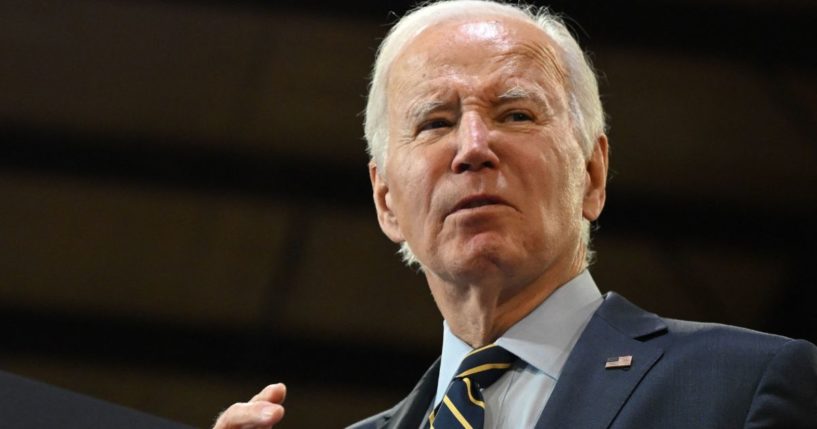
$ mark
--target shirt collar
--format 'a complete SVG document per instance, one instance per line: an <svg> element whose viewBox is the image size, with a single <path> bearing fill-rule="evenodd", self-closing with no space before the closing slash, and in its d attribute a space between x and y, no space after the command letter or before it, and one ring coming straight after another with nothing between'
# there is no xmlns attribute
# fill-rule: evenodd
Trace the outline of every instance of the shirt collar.
<svg viewBox="0 0 817 429"><path fill-rule="evenodd" d="M511 327L495 342L547 376L557 380L568 356L592 315L604 299L589 272L585 270L577 276L557 289L529 314ZM440 401L464 356L472 350L470 346L452 333L448 325L444 320L443 345L435 404Z"/></svg>

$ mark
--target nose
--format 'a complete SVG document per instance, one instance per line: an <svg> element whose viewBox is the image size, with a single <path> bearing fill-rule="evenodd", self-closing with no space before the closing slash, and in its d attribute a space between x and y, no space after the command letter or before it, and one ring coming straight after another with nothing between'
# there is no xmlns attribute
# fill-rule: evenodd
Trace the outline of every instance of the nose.
<svg viewBox="0 0 817 429"><path fill-rule="evenodd" d="M490 135L490 131L482 117L475 112L470 112L462 115L457 133L457 151L452 161L451 169L456 173L463 173L469 171L478 171L484 168L496 168L499 162L499 158L492 148Z"/></svg>

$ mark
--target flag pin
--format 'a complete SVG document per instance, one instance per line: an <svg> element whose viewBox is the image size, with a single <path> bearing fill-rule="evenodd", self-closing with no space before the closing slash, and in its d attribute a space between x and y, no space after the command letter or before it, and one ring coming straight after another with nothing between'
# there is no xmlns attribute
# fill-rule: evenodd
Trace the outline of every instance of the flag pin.
<svg viewBox="0 0 817 429"><path fill-rule="evenodd" d="M632 355L627 355L625 356L611 357L607 359L605 365L605 369L629 368L632 364Z"/></svg>

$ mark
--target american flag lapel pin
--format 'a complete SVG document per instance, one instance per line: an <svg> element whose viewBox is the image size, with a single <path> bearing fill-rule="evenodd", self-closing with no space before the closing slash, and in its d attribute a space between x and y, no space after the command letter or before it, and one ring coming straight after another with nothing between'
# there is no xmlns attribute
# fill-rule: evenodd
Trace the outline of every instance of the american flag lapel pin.
<svg viewBox="0 0 817 429"><path fill-rule="evenodd" d="M608 357L605 365L605 369L609 369L628 368L632 365L632 355L624 355L626 356Z"/></svg>

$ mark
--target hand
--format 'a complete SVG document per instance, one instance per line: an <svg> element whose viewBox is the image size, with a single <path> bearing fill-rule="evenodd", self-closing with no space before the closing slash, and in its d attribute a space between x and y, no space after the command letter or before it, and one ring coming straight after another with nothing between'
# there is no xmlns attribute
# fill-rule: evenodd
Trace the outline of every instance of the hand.
<svg viewBox="0 0 817 429"><path fill-rule="evenodd" d="M245 403L235 403L225 410L218 418L213 429L270 429L284 418L284 409L282 405L286 396L286 386L281 383L269 385L249 401Z"/></svg>

